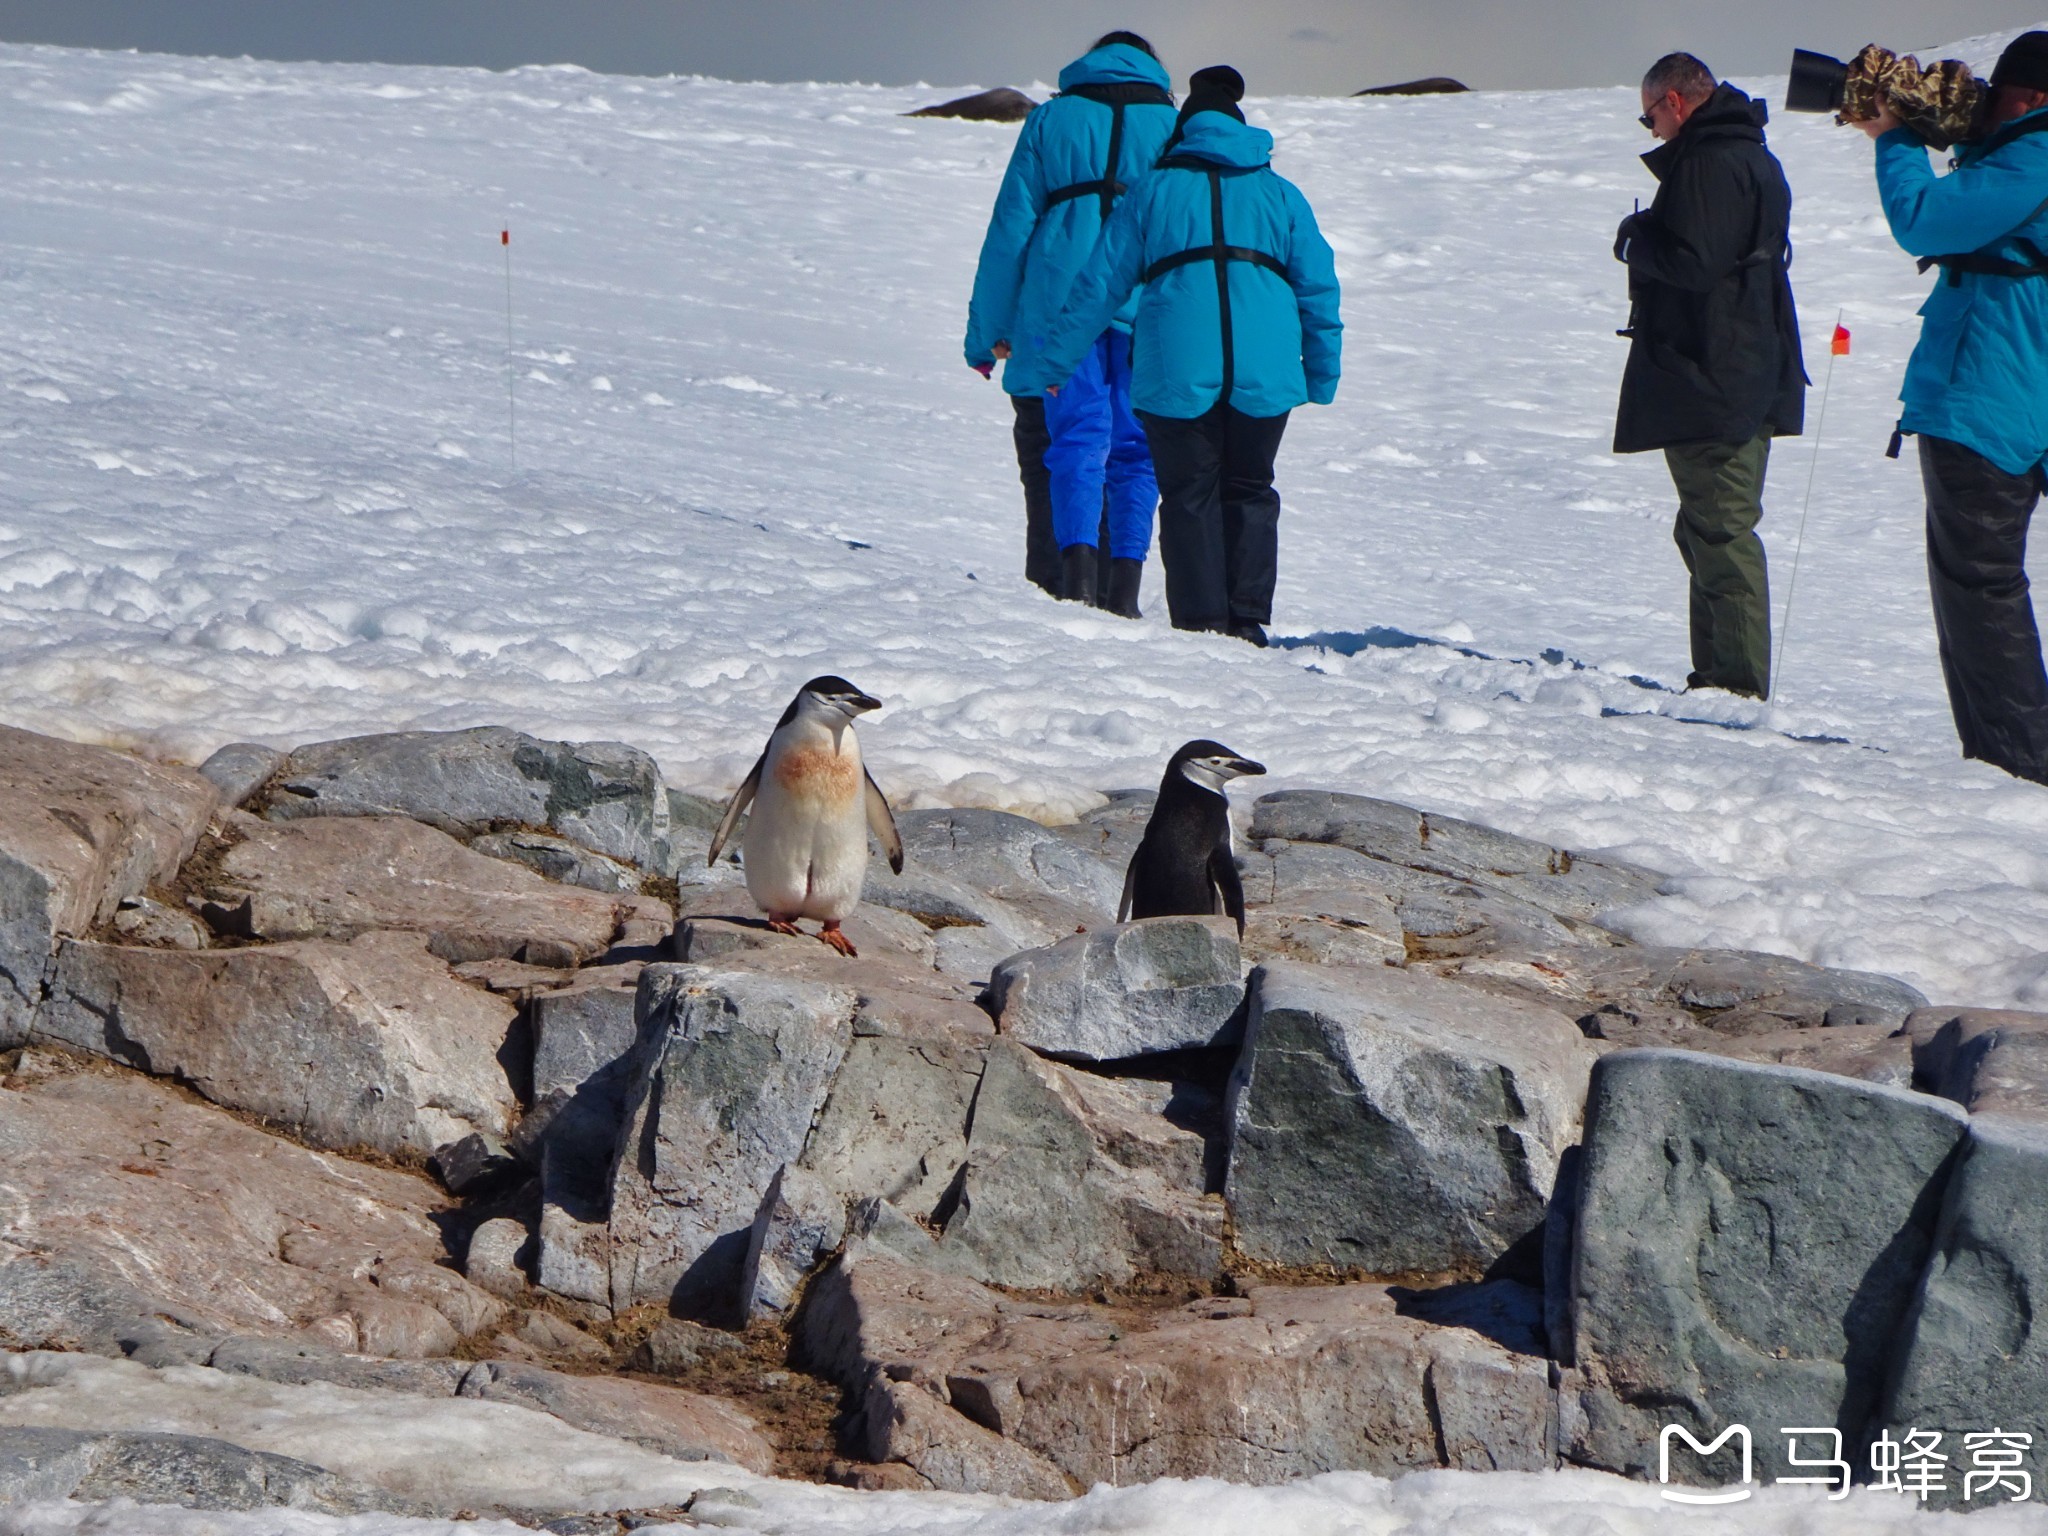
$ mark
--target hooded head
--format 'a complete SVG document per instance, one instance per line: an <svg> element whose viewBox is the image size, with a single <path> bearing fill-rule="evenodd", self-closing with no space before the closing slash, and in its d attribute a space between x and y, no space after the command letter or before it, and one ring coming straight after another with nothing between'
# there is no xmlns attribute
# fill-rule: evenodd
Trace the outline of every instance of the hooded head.
<svg viewBox="0 0 2048 1536"><path fill-rule="evenodd" d="M1190 77L1188 94L1179 110L1175 126L1160 154L1162 158L1172 153L1184 139L1191 118L1202 112L1220 113L1242 124L1245 120L1239 105L1244 95L1245 83L1239 71L1229 65L1216 65L1197 70Z"/></svg>

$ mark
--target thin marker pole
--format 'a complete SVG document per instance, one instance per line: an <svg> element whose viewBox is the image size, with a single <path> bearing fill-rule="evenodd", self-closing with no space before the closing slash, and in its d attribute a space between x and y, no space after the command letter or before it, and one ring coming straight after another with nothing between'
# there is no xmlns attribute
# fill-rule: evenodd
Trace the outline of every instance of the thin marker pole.
<svg viewBox="0 0 2048 1536"><path fill-rule="evenodd" d="M1846 350L1847 334L1841 325L1846 312L1844 308L1838 310L1837 323L1830 337L1829 363L1825 372L1814 436L1814 443L1800 524L1796 536L1791 572L1788 580L1784 616L1779 629L1779 640L1770 691L1774 702L1777 697L1789 631L1799 563L1813 492L1825 420L1825 414L1835 357Z"/></svg>
<svg viewBox="0 0 2048 1536"><path fill-rule="evenodd" d="M501 245L504 252L505 274L507 340L508 430L512 469L516 471L516 364L513 354L513 324L512 273L509 246L509 227L501 229Z"/></svg>

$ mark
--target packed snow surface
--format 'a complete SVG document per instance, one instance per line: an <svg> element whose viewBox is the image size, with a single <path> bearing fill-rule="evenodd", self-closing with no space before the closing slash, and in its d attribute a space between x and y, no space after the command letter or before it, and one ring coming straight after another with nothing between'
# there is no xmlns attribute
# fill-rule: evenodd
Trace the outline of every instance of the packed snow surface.
<svg viewBox="0 0 2048 1536"><path fill-rule="evenodd" d="M1626 307L1612 229L1651 190L1633 90L1252 102L1338 251L1349 345L1338 404L1296 412L1281 458L1283 562L1272 651L1169 631L1154 561L1141 624L1047 601L1024 583L1009 405L958 353L973 260L1014 127L900 117L940 91L605 78L573 68L478 71L207 61L8 46L0 68L0 720L191 760L233 738L287 745L354 732L491 723L646 746L680 786L729 790L797 683L838 671L887 701L863 726L866 754L897 802L994 804L1057 820L1156 774L1182 739L1212 735L1272 766L1271 786L1341 786L1644 862L1674 878L1624 923L1642 941L1745 946L1905 976L1939 1000L2048 1006L2048 792L1958 758L1928 617L1916 472L1881 458L1925 280L1885 233L1863 136L1818 117L1779 117L1770 130L1796 188L1797 288L1826 435L1777 445L1765 520L1781 617L1809 473L1814 482L1777 704L1686 695L1686 594L1662 458L1608 453ZM1829 364L1838 311L1855 351Z"/></svg>

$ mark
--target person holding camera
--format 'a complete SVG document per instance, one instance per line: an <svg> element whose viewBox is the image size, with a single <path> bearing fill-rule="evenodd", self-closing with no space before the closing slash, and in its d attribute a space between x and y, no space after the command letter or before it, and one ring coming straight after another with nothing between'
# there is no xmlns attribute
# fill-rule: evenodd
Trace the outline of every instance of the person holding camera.
<svg viewBox="0 0 2048 1536"><path fill-rule="evenodd" d="M1622 221L1613 252L1629 269L1631 346L1623 377L1613 446L1616 454L1662 449L1681 502L1673 535L1689 572L1691 671L1687 684L1764 698L1771 679L1768 580L1764 546L1756 534L1771 438L1801 433L1806 378L1788 273L1791 194L1780 164L1765 144L1766 108L1735 87L1723 84L1694 56L1677 52L1657 61L1642 80L1643 125L1662 142L1642 160L1660 184L1652 205Z"/></svg>
<svg viewBox="0 0 2048 1536"><path fill-rule="evenodd" d="M1929 580L1942 668L1963 753L2031 781L2048 783L2048 682L2024 567L2027 528L2048 476L2048 30L2023 34L2004 51L1990 80L1986 134L1958 146L1952 173L1936 178L1924 142L1889 108L1860 125L1876 142L1876 176L1886 218L1899 245L1942 275L1922 309L1923 330L1904 377L1899 433L1916 435L1925 496Z"/></svg>

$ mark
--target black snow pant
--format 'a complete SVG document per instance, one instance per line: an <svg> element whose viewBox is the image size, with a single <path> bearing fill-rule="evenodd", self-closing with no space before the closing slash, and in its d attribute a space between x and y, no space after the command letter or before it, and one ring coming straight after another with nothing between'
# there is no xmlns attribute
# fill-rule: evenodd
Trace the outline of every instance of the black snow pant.
<svg viewBox="0 0 2048 1536"><path fill-rule="evenodd" d="M1027 579L1055 598L1064 595L1062 555L1054 531L1051 473L1044 460L1052 439L1045 418L1043 396L1010 396L1014 409L1013 438L1025 497L1026 517L1025 572ZM1098 607L1106 602L1111 562L1105 557L1099 564ZM1106 488L1098 548L1105 551L1109 548L1108 496Z"/></svg>
<svg viewBox="0 0 2048 1536"><path fill-rule="evenodd" d="M1159 541L1172 627L1185 630L1223 630L1236 623L1269 624L1277 573L1279 495L1273 486L1274 464L1289 413L1258 419L1221 403L1198 418L1175 418L1139 413L1146 430L1160 492Z"/></svg>
<svg viewBox="0 0 2048 1536"><path fill-rule="evenodd" d="M2027 531L2042 490L2040 473L2012 476L1957 442L1922 435L1918 443L1927 507L1927 547L1930 588L1942 667L1964 756L1989 762L2019 777L2048 784L2048 683L2024 565Z"/></svg>

